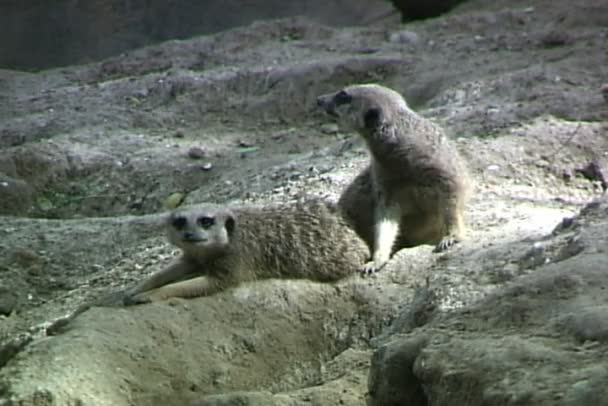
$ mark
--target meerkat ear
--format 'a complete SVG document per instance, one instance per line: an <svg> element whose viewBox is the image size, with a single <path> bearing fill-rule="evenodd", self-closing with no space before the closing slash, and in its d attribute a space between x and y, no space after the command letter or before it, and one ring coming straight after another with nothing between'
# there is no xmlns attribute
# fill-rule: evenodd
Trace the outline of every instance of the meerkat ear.
<svg viewBox="0 0 608 406"><path fill-rule="evenodd" d="M370 108L365 112L364 117L364 124L366 129L373 129L378 127L381 122L382 117L381 116L381 110L378 108Z"/></svg>
<svg viewBox="0 0 608 406"><path fill-rule="evenodd" d="M225 227L229 235L232 235L236 226L236 222L235 218L231 215L229 215L226 219L225 223Z"/></svg>
<svg viewBox="0 0 608 406"><path fill-rule="evenodd" d="M343 90L341 90L336 94L334 98L334 102L337 106L350 103L352 101L352 97L347 91Z"/></svg>
<svg viewBox="0 0 608 406"><path fill-rule="evenodd" d="M167 217L167 224L171 226L177 230L180 230L184 228L187 222L187 218L182 215L175 213L173 213Z"/></svg>

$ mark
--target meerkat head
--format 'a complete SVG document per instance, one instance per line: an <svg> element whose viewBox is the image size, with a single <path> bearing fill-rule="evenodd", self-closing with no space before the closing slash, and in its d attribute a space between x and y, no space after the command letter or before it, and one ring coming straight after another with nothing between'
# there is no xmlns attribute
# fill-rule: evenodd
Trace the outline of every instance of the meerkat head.
<svg viewBox="0 0 608 406"><path fill-rule="evenodd" d="M234 215L231 211L211 206L206 206L201 208L194 208L186 210L178 210L171 213L168 217L166 222L167 232L169 242L181 249L186 253L190 253L198 255L198 256L220 252L230 244L230 240L235 231L236 225L236 220Z"/></svg>
<svg viewBox="0 0 608 406"><path fill-rule="evenodd" d="M337 118L339 123L348 129L357 131L363 134L369 133L383 124L391 121L397 116L407 109L407 104L401 95L392 89L376 84L361 84L346 87L334 93L318 96L317 105L322 108L330 115Z"/></svg>

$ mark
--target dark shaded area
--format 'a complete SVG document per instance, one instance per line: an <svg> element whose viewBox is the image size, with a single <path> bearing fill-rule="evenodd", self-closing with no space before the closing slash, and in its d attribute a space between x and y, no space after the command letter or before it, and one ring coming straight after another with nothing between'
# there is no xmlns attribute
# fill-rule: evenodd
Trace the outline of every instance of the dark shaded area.
<svg viewBox="0 0 608 406"><path fill-rule="evenodd" d="M436 17L450 10L460 3L464 2L466 0L434 0L430 1L408 0L390 0L394 7L400 11L402 23L404 22L421 19Z"/></svg>
<svg viewBox="0 0 608 406"><path fill-rule="evenodd" d="M23 70L36 70L59 66L93 62L132 49L171 39L183 39L198 35L213 33L259 20L303 15L324 24L340 26L363 24L370 15L375 15L391 7L383 0L311 0L293 1L271 0L258 1L238 0L170 0L59 0L51 2L40 0L7 0L0 3L0 67Z"/></svg>

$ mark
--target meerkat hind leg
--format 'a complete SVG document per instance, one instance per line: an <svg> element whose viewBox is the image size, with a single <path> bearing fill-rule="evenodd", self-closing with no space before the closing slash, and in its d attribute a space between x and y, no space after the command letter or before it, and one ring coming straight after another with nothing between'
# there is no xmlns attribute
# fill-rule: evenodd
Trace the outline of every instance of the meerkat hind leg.
<svg viewBox="0 0 608 406"><path fill-rule="evenodd" d="M363 274L371 274L380 270L390 259L393 247L400 231L401 210L398 205L383 206L383 205L377 208L377 218L374 227L374 246L372 260L366 263L361 270Z"/></svg>
<svg viewBox="0 0 608 406"><path fill-rule="evenodd" d="M445 234L434 248L433 252L443 252L462 240L464 231L464 223L461 211L459 210L457 202L451 200L445 209L444 219L445 223Z"/></svg>

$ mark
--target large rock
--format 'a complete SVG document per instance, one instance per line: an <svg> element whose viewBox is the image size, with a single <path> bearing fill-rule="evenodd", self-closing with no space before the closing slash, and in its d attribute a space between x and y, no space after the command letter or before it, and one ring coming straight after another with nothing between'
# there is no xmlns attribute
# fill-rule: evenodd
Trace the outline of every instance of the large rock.
<svg viewBox="0 0 608 406"><path fill-rule="evenodd" d="M174 399L202 400L205 394L248 390L285 391L312 385L329 375L321 370L321 366L351 345L355 337L351 334L353 324L365 322L355 321L362 308L352 298L352 290L345 286L339 289L331 285L298 281L286 282L274 281L247 285L219 295L187 301L179 300L127 308L94 308L80 315L59 334L39 339L18 354L0 371L1 393L8 399L22 405L66 405L70 404L101 405L155 405L173 404ZM239 404L226 399L239 399L241 395L211 398L201 404ZM246 395L249 404L264 404L254 399L265 399L269 394ZM361 401L361 391L357 400L347 403L354 405ZM360 386L365 382L360 376Z"/></svg>
<svg viewBox="0 0 608 406"><path fill-rule="evenodd" d="M548 240L559 248L529 275L515 281L472 306L442 314L426 326L384 344L375 353L370 374L370 406L391 405L431 405L436 406L459 405L475 406L490 405L520 406L555 405L608 405L608 399L608 305L608 272L608 198L600 202L591 203L577 219L564 221ZM573 243L582 248L573 252L570 247ZM571 251L567 257L559 254Z"/></svg>

